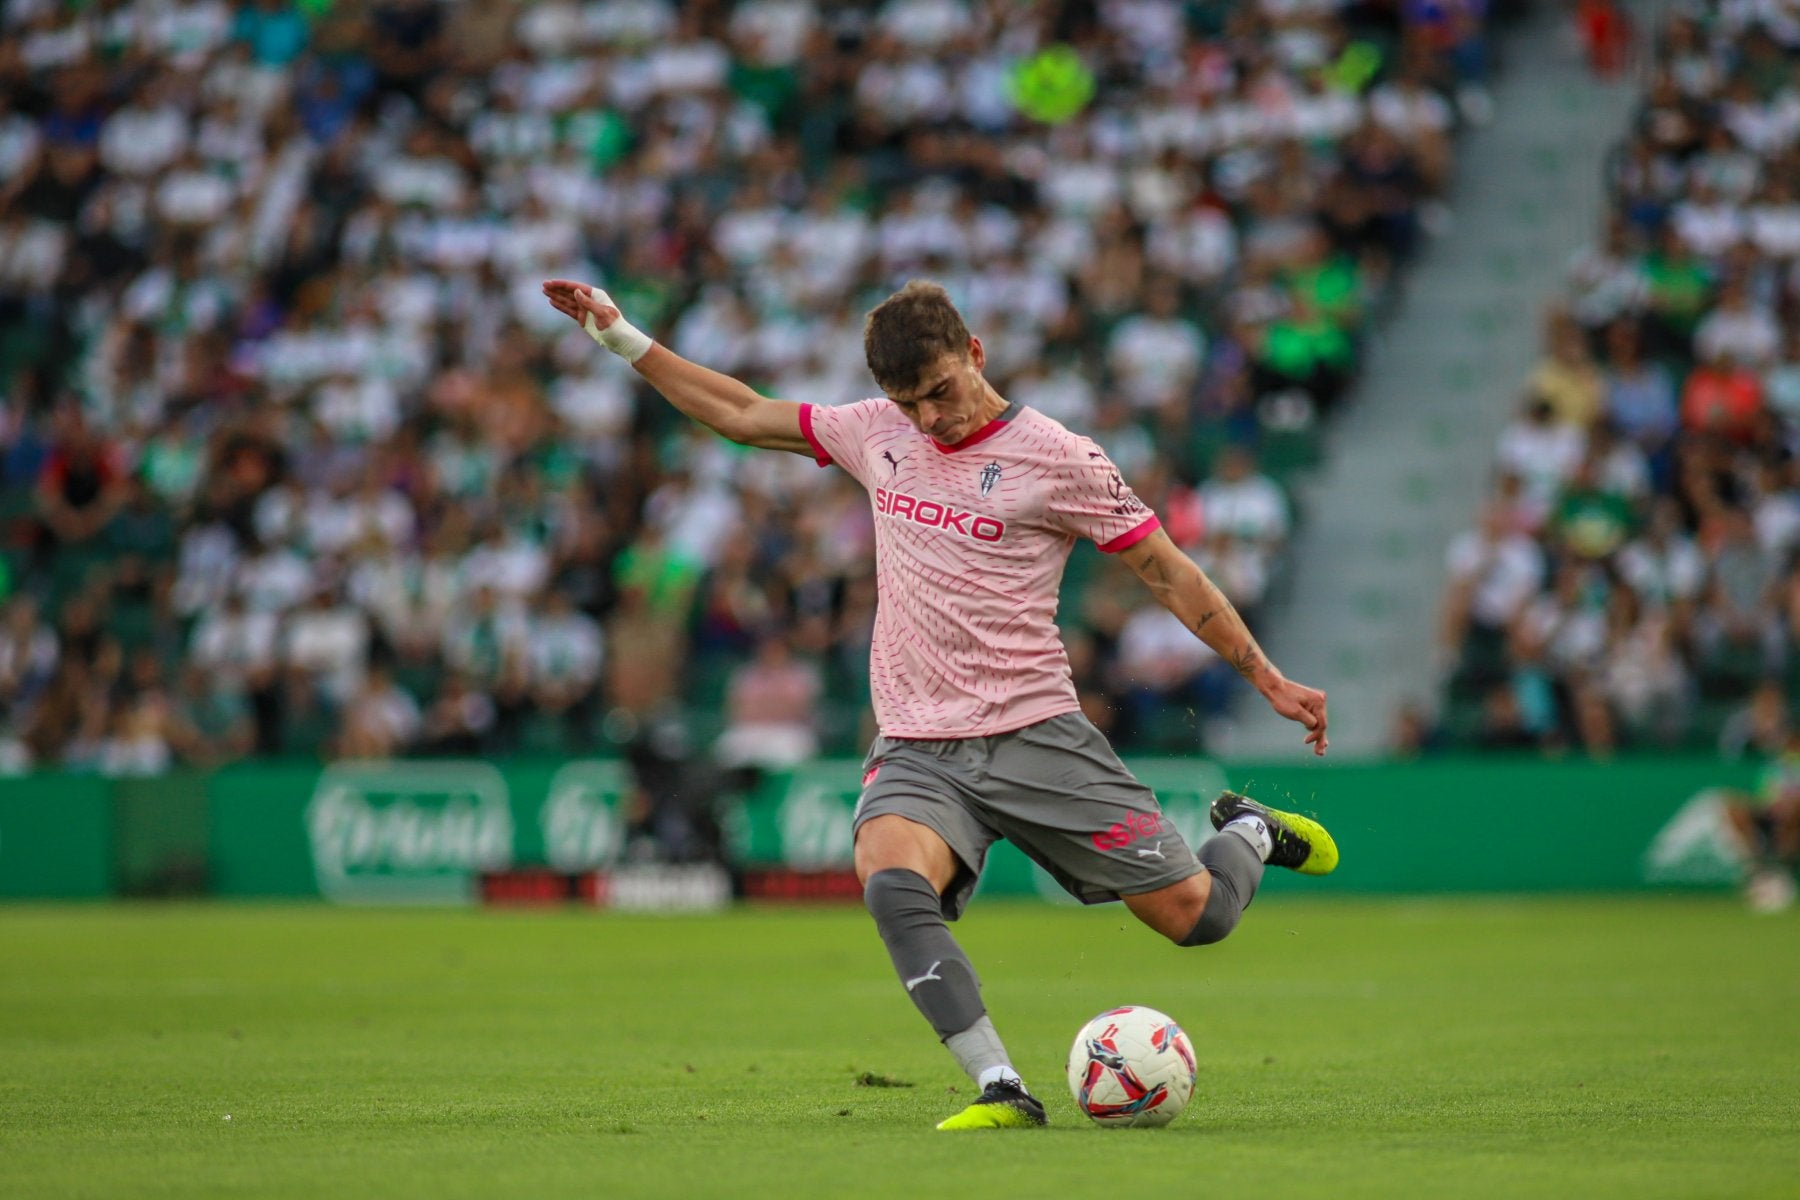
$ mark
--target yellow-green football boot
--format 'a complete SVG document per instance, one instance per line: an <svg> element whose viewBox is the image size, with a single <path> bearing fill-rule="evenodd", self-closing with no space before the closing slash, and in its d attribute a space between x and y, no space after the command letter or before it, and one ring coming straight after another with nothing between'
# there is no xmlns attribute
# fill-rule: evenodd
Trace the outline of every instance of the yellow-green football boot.
<svg viewBox="0 0 1800 1200"><path fill-rule="evenodd" d="M1266 824L1272 843L1268 864L1285 867L1303 874L1321 876L1331 873L1339 863L1339 851L1332 837L1318 822L1299 814L1272 809L1237 793L1227 791L1221 793L1210 805L1210 820L1215 829L1223 829L1228 822L1241 816L1256 816Z"/></svg>
<svg viewBox="0 0 1800 1200"><path fill-rule="evenodd" d="M983 1129L1031 1128L1046 1126L1047 1122L1044 1106L1026 1091L1020 1083L1010 1080L999 1080L987 1086L976 1101L960 1112L939 1123L936 1128L941 1131L953 1131Z"/></svg>

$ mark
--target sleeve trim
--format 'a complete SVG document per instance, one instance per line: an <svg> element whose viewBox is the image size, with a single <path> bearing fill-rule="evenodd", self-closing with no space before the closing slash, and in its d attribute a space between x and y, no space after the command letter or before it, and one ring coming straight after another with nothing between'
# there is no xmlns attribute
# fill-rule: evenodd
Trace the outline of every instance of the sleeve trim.
<svg viewBox="0 0 1800 1200"><path fill-rule="evenodd" d="M816 434L813 427L813 412L814 404L803 402L799 410L799 426L803 436L811 448L817 465L822 468L833 465L833 459Z"/></svg>
<svg viewBox="0 0 1800 1200"><path fill-rule="evenodd" d="M1152 513L1143 522L1121 535L1097 546L1102 553L1114 554L1134 546L1161 527L1159 518Z"/></svg>

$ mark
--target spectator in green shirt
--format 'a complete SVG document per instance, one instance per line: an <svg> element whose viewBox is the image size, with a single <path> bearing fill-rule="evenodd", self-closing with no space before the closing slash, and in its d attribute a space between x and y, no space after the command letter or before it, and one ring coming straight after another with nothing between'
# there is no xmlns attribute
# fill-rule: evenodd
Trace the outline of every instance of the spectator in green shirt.
<svg viewBox="0 0 1800 1200"><path fill-rule="evenodd" d="M1291 312L1266 324L1254 349L1256 388L1259 396L1294 388L1305 392L1319 409L1326 410L1334 404L1350 381L1355 359L1355 346L1348 331L1304 296L1297 296Z"/></svg>
<svg viewBox="0 0 1800 1200"><path fill-rule="evenodd" d="M1672 229L1666 229L1657 248L1644 257L1641 268L1648 292L1645 320L1645 330L1651 353L1657 357L1684 360L1689 357L1693 332L1707 310L1714 285L1712 273Z"/></svg>
<svg viewBox="0 0 1800 1200"><path fill-rule="evenodd" d="M1629 540L1637 524L1630 498L1603 485L1594 457L1584 458L1559 499L1549 521L1550 531L1556 543L1577 558L1596 561L1606 559Z"/></svg>
<svg viewBox="0 0 1800 1200"><path fill-rule="evenodd" d="M1311 309L1333 321L1346 331L1353 331L1362 319L1365 298L1359 265L1351 256L1340 252L1334 253L1329 239L1323 230L1315 228L1304 238L1295 262L1283 275L1282 282L1287 291Z"/></svg>

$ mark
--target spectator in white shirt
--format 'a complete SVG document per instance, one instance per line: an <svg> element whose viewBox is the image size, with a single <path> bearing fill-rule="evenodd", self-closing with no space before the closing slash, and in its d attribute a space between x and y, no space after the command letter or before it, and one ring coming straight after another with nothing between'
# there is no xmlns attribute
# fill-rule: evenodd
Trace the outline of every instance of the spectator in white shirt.
<svg viewBox="0 0 1800 1200"><path fill-rule="evenodd" d="M1632 741L1673 745L1685 724L1690 690L1689 674L1679 649L1676 624L1666 610L1644 605L1629 587L1614 588L1607 611L1609 640L1600 682L1610 706Z"/></svg>
<svg viewBox="0 0 1800 1200"><path fill-rule="evenodd" d="M526 659L529 640L529 624L515 604L503 604L491 585L473 586L468 604L450 617L445 626L443 650L445 661L455 670L468 676L474 685L487 688Z"/></svg>
<svg viewBox="0 0 1800 1200"><path fill-rule="evenodd" d="M17 705L20 712L48 683L58 662L59 644L54 630L40 619L38 604L32 596L23 593L14 597L7 605L0 627L0 712Z"/></svg>
<svg viewBox="0 0 1800 1200"><path fill-rule="evenodd" d="M1767 367L1776 359L1781 348L1781 328L1774 315L1767 309L1754 303L1742 280L1732 277L1721 288L1718 305L1700 323L1695 332L1694 341L1696 356L1702 359L1728 359L1760 369Z"/></svg>
<svg viewBox="0 0 1800 1200"><path fill-rule="evenodd" d="M1121 392L1138 408L1156 408L1173 398L1187 395L1197 378L1204 359L1205 342L1197 323L1180 315L1180 293L1172 280L1161 278L1152 281L1146 289L1143 312L1121 320L1108 341L1107 361L1118 380Z"/></svg>
<svg viewBox="0 0 1800 1200"><path fill-rule="evenodd" d="M1771 173L1758 199L1746 213L1750 239L1759 251L1766 257L1791 261L1800 257L1800 201L1795 194L1795 185L1786 172L1776 171Z"/></svg>
<svg viewBox="0 0 1800 1200"><path fill-rule="evenodd" d="M235 585L250 608L263 612L280 613L295 607L305 599L314 583L313 567L295 551L283 545L274 544L263 546L253 543L237 566Z"/></svg>
<svg viewBox="0 0 1800 1200"><path fill-rule="evenodd" d="M308 677L322 695L339 705L348 701L362 682L370 640L369 620L361 609L345 601L340 587L331 581L318 581L307 604L288 618L285 639L285 666Z"/></svg>
<svg viewBox="0 0 1800 1200"><path fill-rule="evenodd" d="M99 150L102 164L109 170L122 175L141 177L153 176L179 159L188 148L191 122L187 110L180 98L180 85L172 72L164 72L148 83L140 95L113 113L102 127Z"/></svg>
<svg viewBox="0 0 1800 1200"><path fill-rule="evenodd" d="M372 662L364 681L345 705L335 747L341 757L352 759L386 759L405 752L421 733L422 717L417 703L412 696L396 684L385 664Z"/></svg>
<svg viewBox="0 0 1800 1200"><path fill-rule="evenodd" d="M728 32L735 38L754 39L759 48L761 61L769 65L789 66L799 59L808 39L819 21L815 0L741 0L732 8Z"/></svg>
<svg viewBox="0 0 1800 1200"><path fill-rule="evenodd" d="M1452 657L1481 668L1491 681L1507 632L1543 583L1545 564L1543 554L1536 541L1511 529L1506 510L1491 504L1483 512L1478 526L1453 538L1446 554L1449 582L1442 606L1444 647Z"/></svg>
<svg viewBox="0 0 1800 1200"><path fill-rule="evenodd" d="M1272 479L1257 470L1255 459L1247 449L1233 445L1221 452L1209 478L1198 488L1204 521L1208 532L1225 532L1267 557L1277 553L1288 537L1291 521L1287 496Z"/></svg>
<svg viewBox="0 0 1800 1200"><path fill-rule="evenodd" d="M189 150L177 165L162 175L155 189L156 214L169 225L193 231L220 222L238 200L238 188L234 183L202 161L197 151Z"/></svg>
<svg viewBox="0 0 1800 1200"><path fill-rule="evenodd" d="M1414 61L1408 64L1397 79L1377 87L1369 95L1369 114L1373 121L1389 131L1414 153L1429 189L1434 194L1441 193L1447 181L1451 164L1449 136L1455 124L1455 112L1448 100L1428 84L1424 68Z"/></svg>
<svg viewBox="0 0 1800 1200"><path fill-rule="evenodd" d="M194 628L189 649L189 659L212 675L250 692L262 692L272 684L280 653L280 619L273 610L249 608L242 592L233 590L225 597L221 606L207 611Z"/></svg>
<svg viewBox="0 0 1800 1200"><path fill-rule="evenodd" d="M1223 664L1214 652L1193 636L1180 620L1159 606L1144 606L1131 611L1120 631L1114 684L1124 696L1134 724L1142 731L1157 711L1180 705L1201 715L1214 712L1221 694L1215 682L1206 678Z"/></svg>
<svg viewBox="0 0 1800 1200"><path fill-rule="evenodd" d="M1570 313L1585 328L1592 330L1607 326L1635 311L1642 303L1646 286L1639 264L1640 252L1631 228L1624 220L1616 219L1608 223L1603 241L1599 244L1584 246L1572 259L1567 275Z"/></svg>
<svg viewBox="0 0 1800 1200"><path fill-rule="evenodd" d="M590 35L598 40L615 45L646 46L673 34L677 23L676 7L667 0L596 0L585 7L584 16Z"/></svg>
<svg viewBox="0 0 1800 1200"><path fill-rule="evenodd" d="M1147 247L1153 260L1167 269L1175 270L1187 283L1202 287L1212 287L1222 282L1237 260L1237 233L1229 217L1213 203L1196 203L1187 211L1174 214L1153 223L1147 237Z"/></svg>
<svg viewBox="0 0 1800 1200"><path fill-rule="evenodd" d="M547 590L531 623L528 655L534 706L543 711L555 713L582 709L594 696L602 665L603 643L601 627L593 618L577 610L566 591Z"/></svg>
<svg viewBox="0 0 1800 1200"><path fill-rule="evenodd" d="M1004 391L1015 403L1032 408L1073 428L1091 429L1097 405L1097 395L1090 377L1085 373L1066 365L1051 368L1040 359L1031 359L1011 380Z"/></svg>
<svg viewBox="0 0 1800 1200"><path fill-rule="evenodd" d="M1557 422L1554 406L1547 400L1533 395L1527 397L1520 416L1502 430L1496 454L1498 468L1504 473L1518 476L1524 484L1525 500L1531 507L1533 526L1540 524L1581 461L1586 449L1587 435L1579 426Z"/></svg>
<svg viewBox="0 0 1800 1200"><path fill-rule="evenodd" d="M1715 188L1702 180L1693 185L1688 198L1675 205L1671 215L1671 227L1694 252L1704 258L1717 261L1746 234L1745 214L1740 206L1720 196Z"/></svg>
<svg viewBox="0 0 1800 1200"><path fill-rule="evenodd" d="M1256 546L1241 541L1226 528L1209 529L1201 551L1194 556L1201 567L1233 604L1251 627L1256 627L1260 605L1266 594L1271 566L1270 555Z"/></svg>
<svg viewBox="0 0 1800 1200"><path fill-rule="evenodd" d="M896 38L914 50L931 50L968 33L977 27L968 6L960 0L888 0L880 15L880 27L883 32Z"/></svg>

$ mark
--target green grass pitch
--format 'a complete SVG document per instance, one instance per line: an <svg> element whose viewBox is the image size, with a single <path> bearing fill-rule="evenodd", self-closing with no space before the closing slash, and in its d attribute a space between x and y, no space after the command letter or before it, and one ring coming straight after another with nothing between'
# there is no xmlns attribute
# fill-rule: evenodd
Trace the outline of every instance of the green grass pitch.
<svg viewBox="0 0 1800 1200"><path fill-rule="evenodd" d="M1117 906L1087 911L979 900L960 927L1000 1029L1053 1118L1049 1131L941 1135L931 1127L973 1094L905 999L865 916L856 910L757 910L712 917L630 917L589 913L343 911L311 906L53 907L0 909L0 1197L653 1197L1223 1196L1800 1197L1800 918L1751 916L1730 899L1321 900L1267 896L1222 947L1179 952L1133 924ZM1167 1009L1192 1033L1202 1067L1194 1104L1165 1131L1101 1131L1075 1114L1061 1075L1073 1031L1097 1010L1128 1001ZM860 1087L865 1071L915 1086Z"/></svg>

